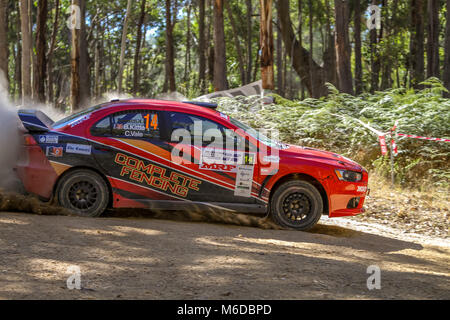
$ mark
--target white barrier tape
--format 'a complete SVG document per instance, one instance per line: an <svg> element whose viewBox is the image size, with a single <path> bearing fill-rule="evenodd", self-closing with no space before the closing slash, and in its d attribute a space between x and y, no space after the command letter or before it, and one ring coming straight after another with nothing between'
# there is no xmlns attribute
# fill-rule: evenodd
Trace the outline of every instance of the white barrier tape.
<svg viewBox="0 0 450 320"><path fill-rule="evenodd" d="M403 136L409 138L419 139L432 141L449 142L450 142L450 139L437 138L427 137L412 135L400 133L396 134L399 136Z"/></svg>
<svg viewBox="0 0 450 320"><path fill-rule="evenodd" d="M334 114L331 115L336 116L345 119L347 118L351 120L359 122L361 125L368 129L372 132L376 134L378 137L383 136L387 135L386 134L374 128L358 119L350 117L351 116L345 116Z"/></svg>

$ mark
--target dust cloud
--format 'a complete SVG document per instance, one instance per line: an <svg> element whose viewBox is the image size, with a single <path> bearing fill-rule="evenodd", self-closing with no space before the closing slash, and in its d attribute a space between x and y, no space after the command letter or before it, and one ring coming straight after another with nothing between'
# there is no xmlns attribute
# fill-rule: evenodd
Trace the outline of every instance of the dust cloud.
<svg viewBox="0 0 450 320"><path fill-rule="evenodd" d="M165 211L141 209L116 209L114 210L108 210L104 215L105 217L128 218L149 218L165 220L188 222L197 222L223 224L230 225L252 227L263 229L270 229L279 230L284 229L275 223L268 217L262 217L238 213L222 211L197 212L193 211Z"/></svg>
<svg viewBox="0 0 450 320"><path fill-rule="evenodd" d="M19 182L19 179L14 171L19 155L21 143L21 133L19 129L19 125L20 121L17 114L17 109L9 101L4 79L3 74L0 73L0 190L17 190Z"/></svg>

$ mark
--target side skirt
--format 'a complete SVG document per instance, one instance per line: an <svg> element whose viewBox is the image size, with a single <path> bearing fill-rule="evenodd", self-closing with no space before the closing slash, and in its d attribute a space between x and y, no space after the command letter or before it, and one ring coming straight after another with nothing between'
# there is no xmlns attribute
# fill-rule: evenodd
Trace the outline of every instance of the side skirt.
<svg viewBox="0 0 450 320"><path fill-rule="evenodd" d="M151 210L185 211L206 212L217 212L224 211L236 213L242 213L255 215L260 216L266 215L267 211L267 206L258 204L251 204L229 203L207 202L196 202L192 201L186 202L177 201L157 200L146 200L139 199L139 202L144 204Z"/></svg>

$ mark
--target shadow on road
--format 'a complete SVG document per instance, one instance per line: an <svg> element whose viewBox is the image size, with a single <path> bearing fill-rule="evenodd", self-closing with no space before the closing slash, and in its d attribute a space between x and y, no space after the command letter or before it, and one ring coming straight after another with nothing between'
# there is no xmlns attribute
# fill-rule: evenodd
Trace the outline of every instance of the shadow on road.
<svg viewBox="0 0 450 320"><path fill-rule="evenodd" d="M42 297L43 292L49 298L80 298L231 299L400 298L448 298L448 255L408 242L334 226L319 225L310 232L300 232L288 230L269 230L220 224L167 221L167 217L154 219L133 215L116 217L117 211L107 217L94 219L74 217L44 216L0 213L0 232L2 239L0 269L5 270L0 276L0 297L33 298ZM80 266L83 273L83 283L88 290L70 292L65 288L66 268L71 265ZM366 287L367 267L374 264L382 268L383 290L369 292Z"/></svg>

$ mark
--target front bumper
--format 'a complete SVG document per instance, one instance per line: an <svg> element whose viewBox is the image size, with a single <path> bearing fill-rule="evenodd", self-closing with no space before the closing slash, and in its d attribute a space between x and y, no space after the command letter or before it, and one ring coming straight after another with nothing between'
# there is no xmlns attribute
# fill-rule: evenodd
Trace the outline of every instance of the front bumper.
<svg viewBox="0 0 450 320"><path fill-rule="evenodd" d="M329 194L329 218L335 217L354 216L365 212L363 206L366 198L369 193L368 184L368 176L367 172L363 171L363 178L361 182L355 183L340 181L336 178L330 188L331 192Z"/></svg>

